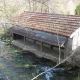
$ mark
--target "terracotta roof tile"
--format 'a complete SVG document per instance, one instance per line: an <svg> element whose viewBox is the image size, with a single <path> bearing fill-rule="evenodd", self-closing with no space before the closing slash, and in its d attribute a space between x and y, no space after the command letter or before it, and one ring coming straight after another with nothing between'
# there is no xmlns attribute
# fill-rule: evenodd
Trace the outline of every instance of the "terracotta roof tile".
<svg viewBox="0 0 80 80"><path fill-rule="evenodd" d="M13 18L12 23L17 25L30 28L34 29L41 30L52 33L57 33L61 35L68 36L70 36L74 31L80 27L80 16L74 15L69 15L55 14L45 13L41 13L35 12L37 13L29 12L25 11L25 12L20 15L20 16Z"/></svg>

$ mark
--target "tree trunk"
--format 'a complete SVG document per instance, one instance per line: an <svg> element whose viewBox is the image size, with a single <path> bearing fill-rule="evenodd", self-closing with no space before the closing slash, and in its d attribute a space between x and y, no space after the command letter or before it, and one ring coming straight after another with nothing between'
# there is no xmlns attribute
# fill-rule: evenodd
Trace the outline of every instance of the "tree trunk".
<svg viewBox="0 0 80 80"><path fill-rule="evenodd" d="M28 0L29 6L29 12L31 9L31 2L32 1Z"/></svg>

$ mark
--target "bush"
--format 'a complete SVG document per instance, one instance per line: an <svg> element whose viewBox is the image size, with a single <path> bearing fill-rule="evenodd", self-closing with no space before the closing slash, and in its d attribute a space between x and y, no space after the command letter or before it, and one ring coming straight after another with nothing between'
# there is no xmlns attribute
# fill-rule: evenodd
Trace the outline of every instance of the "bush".
<svg viewBox="0 0 80 80"><path fill-rule="evenodd" d="M76 7L75 12L75 14L78 15L80 15L80 4Z"/></svg>

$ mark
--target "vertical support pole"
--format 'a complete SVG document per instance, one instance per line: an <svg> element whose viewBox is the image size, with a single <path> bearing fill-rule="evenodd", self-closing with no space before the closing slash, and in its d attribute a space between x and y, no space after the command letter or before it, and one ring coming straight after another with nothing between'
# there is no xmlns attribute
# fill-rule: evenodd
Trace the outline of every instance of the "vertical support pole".
<svg viewBox="0 0 80 80"><path fill-rule="evenodd" d="M35 43L36 43L35 39L34 42Z"/></svg>
<svg viewBox="0 0 80 80"><path fill-rule="evenodd" d="M23 40L24 40L23 50L26 50L26 37L25 36Z"/></svg>
<svg viewBox="0 0 80 80"><path fill-rule="evenodd" d="M43 42L41 42L41 51L43 51Z"/></svg>
<svg viewBox="0 0 80 80"><path fill-rule="evenodd" d="M68 37L67 40L64 45L64 51L63 49L64 55L64 59L66 59L68 51L67 52L68 45L67 47L68 43Z"/></svg>
<svg viewBox="0 0 80 80"><path fill-rule="evenodd" d="M14 40L14 34L12 32L11 37L12 35L12 40Z"/></svg>
<svg viewBox="0 0 80 80"><path fill-rule="evenodd" d="M26 37L24 37L24 46L26 43Z"/></svg>
<svg viewBox="0 0 80 80"><path fill-rule="evenodd" d="M65 48L63 52L64 54L64 59L66 59L66 52Z"/></svg>
<svg viewBox="0 0 80 80"><path fill-rule="evenodd" d="M53 45L50 45L50 49L52 50L53 49Z"/></svg>
<svg viewBox="0 0 80 80"><path fill-rule="evenodd" d="M10 44L12 42L13 38L12 37L12 33L10 33Z"/></svg>

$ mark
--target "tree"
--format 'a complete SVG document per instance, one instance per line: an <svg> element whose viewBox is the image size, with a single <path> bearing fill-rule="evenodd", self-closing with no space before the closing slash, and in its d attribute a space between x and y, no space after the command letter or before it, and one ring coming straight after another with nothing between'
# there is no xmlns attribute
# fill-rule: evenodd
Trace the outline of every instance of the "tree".
<svg viewBox="0 0 80 80"><path fill-rule="evenodd" d="M2 26L4 30L5 34L8 28L9 26L10 28L10 21L12 17L16 16L19 11L18 10L20 7L18 3L14 4L12 4L12 5L7 2L6 1L8 0L3 0L0 4L0 26Z"/></svg>
<svg viewBox="0 0 80 80"><path fill-rule="evenodd" d="M76 15L80 15L80 2L79 5L76 7L75 12Z"/></svg>

